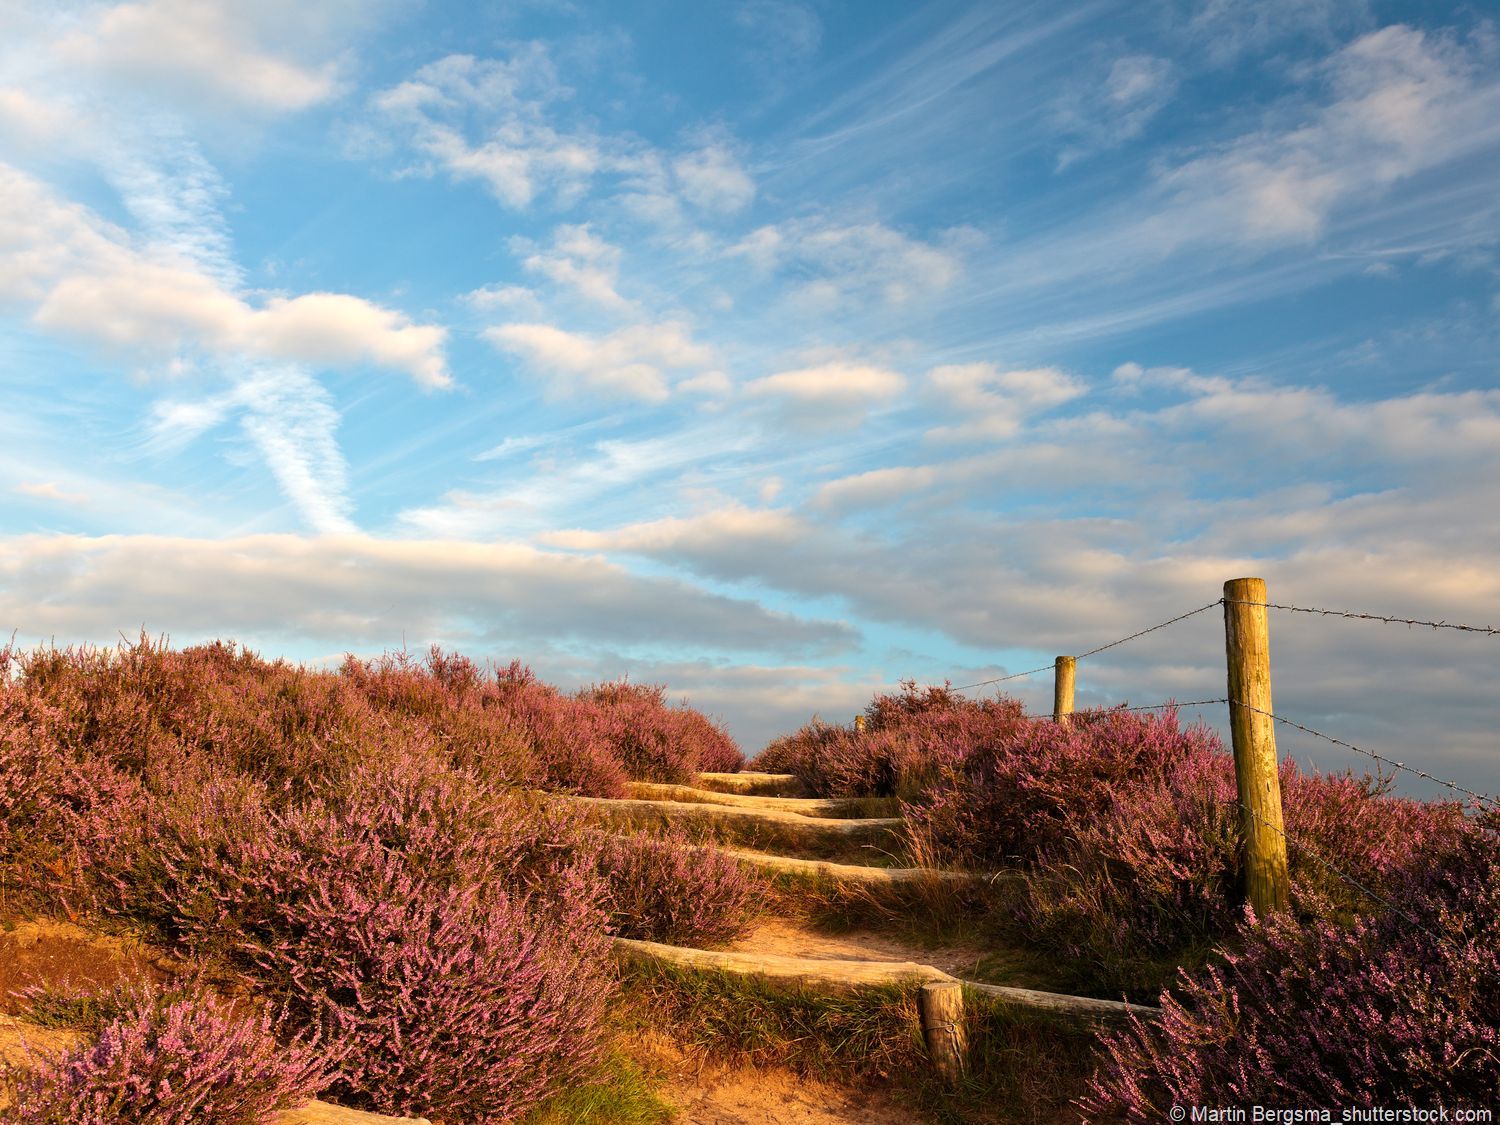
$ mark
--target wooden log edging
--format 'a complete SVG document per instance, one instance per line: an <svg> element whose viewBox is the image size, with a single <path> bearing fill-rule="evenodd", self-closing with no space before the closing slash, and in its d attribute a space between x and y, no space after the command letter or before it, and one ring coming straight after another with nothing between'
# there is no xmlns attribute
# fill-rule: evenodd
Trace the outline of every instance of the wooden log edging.
<svg viewBox="0 0 1500 1125"><path fill-rule="evenodd" d="M626 784L629 798L661 802L692 803L793 813L811 818L854 819L862 803L859 799L828 799L751 795L722 792L675 784L633 781Z"/></svg>
<svg viewBox="0 0 1500 1125"><path fill-rule="evenodd" d="M990 874L916 867L887 868L838 863L830 861L801 859L730 847L708 848L704 850L713 850L768 872L797 875L812 879L827 879L835 882L877 886L916 884L931 881L961 883L989 882L1013 877L1011 872L998 872Z"/></svg>
<svg viewBox="0 0 1500 1125"><path fill-rule="evenodd" d="M651 967L665 965L692 970L760 978L790 985L820 987L843 992L896 985L919 986L933 981L958 983L971 990L1019 1006L1059 1015L1089 1019L1158 1018L1161 1010L1156 1007L1014 987L963 981L935 967L911 962L833 960L758 953L701 950L615 937L613 941L614 956L621 964Z"/></svg>
<svg viewBox="0 0 1500 1125"><path fill-rule="evenodd" d="M718 804L680 803L640 799L567 796L564 799L607 812L611 811L667 819L694 819L708 821L755 823L821 836L850 837L883 833L897 834L905 827L905 820L900 817L841 819L816 818L772 809L744 808Z"/></svg>
<svg viewBox="0 0 1500 1125"><path fill-rule="evenodd" d="M719 772L706 772L698 774L698 785L703 789L720 792L743 795L800 797L806 794L800 779L794 775L749 771L735 773Z"/></svg>

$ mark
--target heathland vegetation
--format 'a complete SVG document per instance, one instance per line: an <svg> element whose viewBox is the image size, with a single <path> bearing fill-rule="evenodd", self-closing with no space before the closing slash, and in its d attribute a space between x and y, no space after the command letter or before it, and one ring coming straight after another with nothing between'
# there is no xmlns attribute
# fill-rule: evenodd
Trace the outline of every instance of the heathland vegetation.
<svg viewBox="0 0 1500 1125"><path fill-rule="evenodd" d="M700 778L746 766L724 729L654 686L619 682L564 694L517 664L483 669L459 655L346 660L336 671L301 668L220 643L177 651L146 640L114 650L3 650L0 683L0 924L46 919L135 938L151 953L108 981L24 974L0 1011L73 1033L73 1048L33 1052L3 1076L2 1112L21 1122L263 1122L313 1096L359 1109L457 1122L664 1122L653 1038L696 1056L882 1087L913 1120L1155 1120L1172 1104L1494 1105L1500 1093L1500 825L1492 810L1396 797L1379 779L1281 769L1294 898L1286 914L1257 920L1241 902L1233 764L1213 732L1166 713L1084 712L1067 725L1026 717L1016 703L912 686L874 698L857 727L815 722L767 747L751 766L819 801L715 795ZM968 1006L970 1064L958 1083L928 1077L911 986L835 991L616 955L633 940L704 950L743 941L766 912L793 917L807 934L865 933L914 951L960 941L979 951L963 976L1153 1006L1107 1026L990 998ZM744 846L863 865L859 870L745 854Z"/></svg>

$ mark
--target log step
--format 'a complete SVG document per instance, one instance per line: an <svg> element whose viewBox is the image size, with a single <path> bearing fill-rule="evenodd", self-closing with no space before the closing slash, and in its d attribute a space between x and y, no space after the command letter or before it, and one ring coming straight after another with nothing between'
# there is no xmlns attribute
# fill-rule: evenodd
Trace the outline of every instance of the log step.
<svg viewBox="0 0 1500 1125"><path fill-rule="evenodd" d="M646 800L705 804L788 812L810 817L856 819L876 808L893 815L900 809L895 799L824 799L735 794L682 785L646 782L628 782L626 791L631 798Z"/></svg>
<svg viewBox="0 0 1500 1125"><path fill-rule="evenodd" d="M699 788L720 792L745 795L805 797L805 790L798 777L788 774L778 774L750 771L735 773L709 772L699 774L698 783Z"/></svg>
<svg viewBox="0 0 1500 1125"><path fill-rule="evenodd" d="M799 852L810 858L846 858L870 848L888 854L903 846L905 823L901 818L821 819L788 812L717 805L569 796L561 799L581 805L597 818L615 826L682 829L701 838L750 846L758 850Z"/></svg>
<svg viewBox="0 0 1500 1125"><path fill-rule="evenodd" d="M962 983L965 988L1013 1005L1055 1014L1094 1020L1133 1017L1155 1019L1161 1014L1156 1007L1007 986L961 981L935 967L912 962L839 960L795 957L781 955L700 950L621 938L612 939L615 957L621 965L652 967L665 965L695 971L724 973L840 992L892 986L915 986L934 981Z"/></svg>
<svg viewBox="0 0 1500 1125"><path fill-rule="evenodd" d="M888 868L839 863L834 861L801 859L730 847L712 849L771 874L785 874L808 879L875 887L909 886L926 882L976 883L1012 878L1012 873L1000 872L989 874L915 867Z"/></svg>

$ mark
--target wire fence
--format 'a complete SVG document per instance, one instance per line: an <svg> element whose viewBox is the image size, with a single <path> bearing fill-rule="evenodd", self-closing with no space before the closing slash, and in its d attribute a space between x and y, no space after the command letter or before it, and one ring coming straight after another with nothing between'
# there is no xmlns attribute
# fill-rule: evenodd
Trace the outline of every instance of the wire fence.
<svg viewBox="0 0 1500 1125"><path fill-rule="evenodd" d="M1094 714L1156 711L1221 705L1243 708L1344 749L1362 754L1380 764L1376 770L1383 779L1382 766L1417 777L1465 797L1475 808L1488 812L1500 811L1500 801L1495 796L1481 792L1408 763L1327 734L1282 715L1227 696L1186 701L1169 700L1158 704L1104 708ZM1079 654L1073 660L1080 661L1128 643L1220 606L1246 606L1287 612L1462 632L1479 636L1500 636L1500 628L1394 615L1329 609L1270 602L1221 598ZM1273 824L1237 799L1234 803L1246 814L1280 835L1286 844L1370 900L1391 910L1435 938L1444 940L1411 913L1326 859L1317 849L1287 833L1284 827ZM1022 679L1056 668L1056 663L952 688L956 691L966 691ZM1039 722L1072 719L1073 715L1028 715Z"/></svg>

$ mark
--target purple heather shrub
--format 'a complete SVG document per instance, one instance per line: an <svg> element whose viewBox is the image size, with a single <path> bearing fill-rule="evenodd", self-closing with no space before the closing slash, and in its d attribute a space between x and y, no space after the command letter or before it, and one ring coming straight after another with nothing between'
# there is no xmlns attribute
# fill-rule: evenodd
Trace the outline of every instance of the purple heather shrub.
<svg viewBox="0 0 1500 1125"><path fill-rule="evenodd" d="M209 1121L219 1125L269 1125L280 1111L302 1104L324 1085L326 1067L318 1044L312 1041L280 1042L271 1015L245 1016L206 992L175 998L139 984L115 999L121 1006L120 1014L106 1023L92 1042L54 1058L40 1057L13 1078L12 1103L5 1119L24 1125L190 1125Z"/></svg>
<svg viewBox="0 0 1500 1125"><path fill-rule="evenodd" d="M121 907L194 952L218 954L284 1007L292 1023L313 1030L343 1058L331 1087L342 1100L388 1113L420 1113L480 1120L511 1120L560 1084L582 1075L598 1058L603 1007L612 994L603 892L576 816L503 791L441 763L427 748L403 743L373 754L339 782L289 807L274 807L262 783L239 775L185 775L180 791L152 802L152 844L132 873L131 898Z"/></svg>
<svg viewBox="0 0 1500 1125"><path fill-rule="evenodd" d="M1081 1106L1091 1120L1159 1121L1171 1105L1233 1104L1422 1107L1493 1106L1500 1097L1500 846L1491 828L1468 822L1462 842L1443 859L1409 868L1389 887L1392 906L1344 925L1326 919L1306 924L1285 916L1244 924L1236 950L1195 974L1183 974L1179 989L1162 995L1163 1016L1155 1026L1140 1021L1103 1039L1103 1062Z"/></svg>
<svg viewBox="0 0 1500 1125"><path fill-rule="evenodd" d="M735 742L721 727L700 713L686 707L671 707L666 702L666 685L645 685L620 681L590 686L578 692L576 698L599 715L600 727L628 777L637 780L689 784L700 770L732 772L743 768L744 760Z"/></svg>
<svg viewBox="0 0 1500 1125"><path fill-rule="evenodd" d="M0 684L0 901L8 906L80 912L118 893L120 872L128 867L144 836L143 795L139 783L103 760L75 756L57 745L52 733L55 710Z"/></svg>
<svg viewBox="0 0 1500 1125"><path fill-rule="evenodd" d="M907 814L930 854L969 864L1025 862L1072 838L1137 789L1158 785L1174 763L1218 749L1217 735L1203 727L1179 728L1175 714L1143 715L1114 711L1078 713L1069 725L1023 718L1014 710L996 708L988 712L975 709L920 715L903 723L907 753L924 759L926 766L905 766L908 777L926 773L925 783L905 800Z"/></svg>
<svg viewBox="0 0 1500 1125"><path fill-rule="evenodd" d="M721 852L694 845L682 836L641 834L602 837L597 864L607 884L612 927L618 936L695 947L731 941L747 932L755 913L755 903L763 897L763 887L757 878L743 866Z"/></svg>
<svg viewBox="0 0 1500 1125"><path fill-rule="evenodd" d="M495 672L495 705L522 731L532 744L541 774L535 783L549 789L571 791L591 796L618 797L625 793L626 774L603 732L598 711L538 680L529 668L516 661Z"/></svg>
<svg viewBox="0 0 1500 1125"><path fill-rule="evenodd" d="M829 797L890 796L916 797L934 785L938 775L979 747L1008 741L1025 721L1020 706L1012 700L968 701L945 687L918 688L913 682L903 682L900 693L877 696L867 708L864 731L814 721L793 734L771 742L755 761L756 769L794 774L813 795Z"/></svg>

